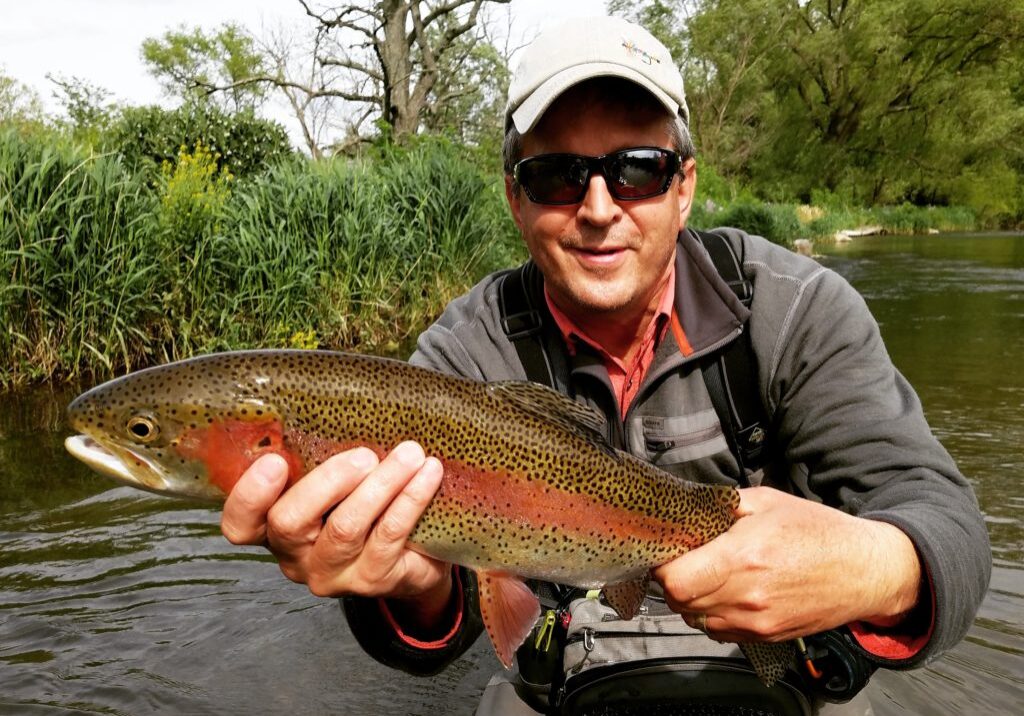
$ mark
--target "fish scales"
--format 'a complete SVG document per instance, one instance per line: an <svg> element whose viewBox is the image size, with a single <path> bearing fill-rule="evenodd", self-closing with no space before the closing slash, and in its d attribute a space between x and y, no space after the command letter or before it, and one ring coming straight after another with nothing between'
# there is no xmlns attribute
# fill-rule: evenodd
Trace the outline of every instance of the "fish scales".
<svg viewBox="0 0 1024 716"><path fill-rule="evenodd" d="M244 470L262 454L275 451L287 459L292 482L335 453L364 444L382 456L405 440L416 440L445 467L441 486L408 540L412 548L431 556L467 566L481 572L481 606L488 629L503 661L511 660L508 643L526 636L502 634L500 621L487 616L513 602L500 575L542 579L590 588L645 581L650 569L714 538L735 522L736 489L684 481L605 443L600 417L550 389L528 383L487 383L446 375L394 360L322 351L243 351L205 356L142 371L110 382L81 395L69 408L69 422L87 438L68 438L69 450L98 470L149 490L223 500ZM515 621L525 622L529 614L521 613Z"/></svg>

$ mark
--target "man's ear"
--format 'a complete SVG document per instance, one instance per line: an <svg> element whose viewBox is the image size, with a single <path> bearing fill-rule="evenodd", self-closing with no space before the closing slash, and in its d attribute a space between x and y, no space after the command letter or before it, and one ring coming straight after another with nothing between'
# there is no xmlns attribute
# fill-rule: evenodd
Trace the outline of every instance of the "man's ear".
<svg viewBox="0 0 1024 716"><path fill-rule="evenodd" d="M514 181L511 175L506 174L504 178L505 186L505 193L513 219L517 227L522 231L523 225L521 214L521 189L514 186Z"/></svg>
<svg viewBox="0 0 1024 716"><path fill-rule="evenodd" d="M685 227L692 208L692 204L696 194L697 175L696 160L691 157L684 164L681 170L681 175L678 184L679 214L680 228Z"/></svg>

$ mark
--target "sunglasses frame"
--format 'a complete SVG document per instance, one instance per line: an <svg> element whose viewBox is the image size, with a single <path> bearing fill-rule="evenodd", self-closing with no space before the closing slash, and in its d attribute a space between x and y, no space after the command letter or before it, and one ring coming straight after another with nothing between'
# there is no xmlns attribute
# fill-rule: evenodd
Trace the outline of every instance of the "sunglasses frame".
<svg viewBox="0 0 1024 716"><path fill-rule="evenodd" d="M513 178L517 185L521 187L532 202L538 204L555 206L576 204L582 202L589 188L589 183L595 172L605 178L607 188L612 197L620 201L637 201L665 194L671 186L673 178L679 173L682 164L680 155L675 151L661 147L651 146L640 146L622 149L599 156L592 156L567 153L553 153L536 155L522 159L513 167ZM547 160L564 157L583 161L586 167L586 174L578 197L572 200L558 201L540 201L520 178L523 165L538 160ZM618 196L618 184L608 177L609 163L614 157L636 151L650 151L659 153L668 160L670 168L657 191L635 196Z"/></svg>

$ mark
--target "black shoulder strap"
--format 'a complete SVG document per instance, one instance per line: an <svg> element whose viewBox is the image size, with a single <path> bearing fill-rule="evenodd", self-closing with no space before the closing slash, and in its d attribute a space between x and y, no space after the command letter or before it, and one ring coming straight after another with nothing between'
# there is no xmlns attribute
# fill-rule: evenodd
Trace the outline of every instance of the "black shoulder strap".
<svg viewBox="0 0 1024 716"><path fill-rule="evenodd" d="M524 368L528 380L554 388L555 383L543 337L543 314L531 301L530 281L536 280L538 270L532 260L505 273L500 280L499 292L501 327L516 351Z"/></svg>
<svg viewBox="0 0 1024 716"><path fill-rule="evenodd" d="M701 364L703 376L713 404L725 431L727 442L742 467L754 471L760 469L766 456L767 417L760 395L755 358L751 342L749 326L745 326L742 334L720 351L709 355ZM706 249L718 272L745 306L749 307L753 297L753 285L742 272L742 257L738 257L728 239L714 232L694 231Z"/></svg>

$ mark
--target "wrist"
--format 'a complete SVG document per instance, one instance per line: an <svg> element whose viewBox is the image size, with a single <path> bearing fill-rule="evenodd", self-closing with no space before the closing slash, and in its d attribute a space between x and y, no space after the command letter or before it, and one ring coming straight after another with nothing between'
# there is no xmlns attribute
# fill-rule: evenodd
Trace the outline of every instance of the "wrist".
<svg viewBox="0 0 1024 716"><path fill-rule="evenodd" d="M865 564L870 573L864 583L872 586L872 593L865 603L865 613L860 620L882 628L893 627L906 618L919 604L922 592L923 569L915 546L908 536L895 525L875 520L864 520L871 525L871 547L866 554L870 556Z"/></svg>
<svg viewBox="0 0 1024 716"><path fill-rule="evenodd" d="M456 592L453 581L453 571L450 567L444 571L439 581L417 595L387 598L386 602L396 621L409 633L425 639L432 638L436 632L445 632L450 625L451 616L456 610L455 600Z"/></svg>

